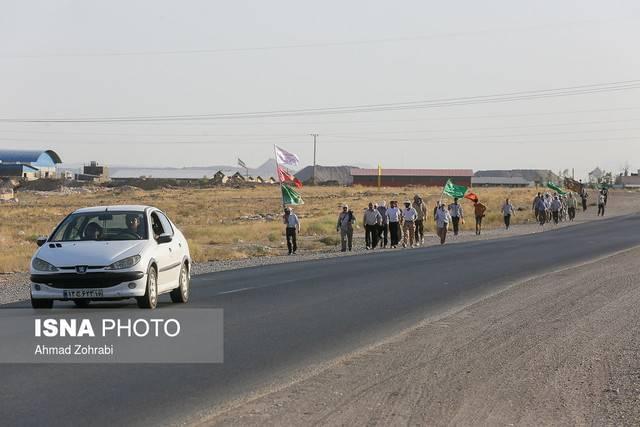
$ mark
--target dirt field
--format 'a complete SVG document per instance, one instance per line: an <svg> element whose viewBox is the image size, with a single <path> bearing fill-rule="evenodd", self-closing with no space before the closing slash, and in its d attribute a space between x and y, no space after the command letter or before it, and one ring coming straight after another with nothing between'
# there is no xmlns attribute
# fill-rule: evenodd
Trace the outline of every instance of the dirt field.
<svg viewBox="0 0 640 427"><path fill-rule="evenodd" d="M281 212L279 189L275 186L259 186L255 188L170 189L145 191L132 188L69 189L65 192L23 192L18 195L20 202L0 204L0 244L4 250L0 261L0 273L27 270L29 260L35 249L35 241L38 236L49 234L55 225L74 209L86 206L117 204L150 204L165 210L183 231L189 240L192 255L196 262L240 259L281 255L286 248L280 216ZM393 188L335 187L305 187L300 190L306 204L295 208L302 221L301 253L334 252L339 242L339 236L335 230L337 215L344 202L353 208L359 222L368 202L412 199L414 194L420 194L426 201L429 213L440 196L441 188L428 187ZM510 197L516 209L520 209L512 219L513 224L532 223L531 204L536 189L515 189L481 188L474 190L489 210L483 224L487 230L502 227L501 205L506 197ZM469 230L474 226L471 217L472 203L465 199L462 204L470 219L461 229ZM426 221L426 232L433 233L433 221ZM360 241L363 232L359 225L356 230L356 240ZM627 193L611 192L611 198L614 202L619 194Z"/></svg>
<svg viewBox="0 0 640 427"><path fill-rule="evenodd" d="M253 400L242 402L233 409L206 420L205 425L476 425L638 425L640 421L640 314L640 247L607 258L544 275L516 285L501 293L438 319L427 320L416 327L364 351L345 357L318 374Z"/></svg>

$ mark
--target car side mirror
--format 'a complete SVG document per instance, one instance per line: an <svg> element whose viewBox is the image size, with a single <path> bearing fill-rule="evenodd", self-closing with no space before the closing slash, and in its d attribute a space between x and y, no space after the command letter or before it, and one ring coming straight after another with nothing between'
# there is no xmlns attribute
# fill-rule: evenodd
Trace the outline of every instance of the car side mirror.
<svg viewBox="0 0 640 427"><path fill-rule="evenodd" d="M46 242L48 238L48 236L39 236L36 241L38 247L39 247L43 246Z"/></svg>
<svg viewBox="0 0 640 427"><path fill-rule="evenodd" d="M162 244L171 242L172 240L172 236L169 234L162 234L158 236L157 240L158 244Z"/></svg>

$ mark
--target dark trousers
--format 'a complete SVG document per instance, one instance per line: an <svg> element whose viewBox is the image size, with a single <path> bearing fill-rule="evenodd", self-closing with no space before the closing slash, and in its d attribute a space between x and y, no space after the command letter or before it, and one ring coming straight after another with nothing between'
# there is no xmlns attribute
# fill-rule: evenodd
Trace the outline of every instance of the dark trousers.
<svg viewBox="0 0 640 427"><path fill-rule="evenodd" d="M576 209L572 207L570 208L568 208L568 216L570 221L574 221L573 220L575 217Z"/></svg>
<svg viewBox="0 0 640 427"><path fill-rule="evenodd" d="M415 239L416 243L420 242L424 235L424 220L420 220L416 219L414 225L415 223Z"/></svg>
<svg viewBox="0 0 640 427"><path fill-rule="evenodd" d="M603 204L598 204L598 216L604 216L605 212L605 205Z"/></svg>
<svg viewBox="0 0 640 427"><path fill-rule="evenodd" d="M510 220L511 216L509 213L508 215L504 215L504 221L506 229L508 229L510 225Z"/></svg>
<svg viewBox="0 0 640 427"><path fill-rule="evenodd" d="M582 205L583 211L586 211L587 209L587 200L586 198L582 198Z"/></svg>
<svg viewBox="0 0 640 427"><path fill-rule="evenodd" d="M288 227L286 229L286 238L288 250L289 254L294 253L295 253L297 249L296 228L292 228Z"/></svg>
<svg viewBox="0 0 640 427"><path fill-rule="evenodd" d="M399 242L400 230L400 226L399 222L389 222L388 226L390 235L390 245L393 246L397 246Z"/></svg>
<svg viewBox="0 0 640 427"><path fill-rule="evenodd" d="M385 223L385 224L380 225L378 231L378 241L382 240L382 244L385 248L386 247L388 243L389 225Z"/></svg>
<svg viewBox="0 0 640 427"><path fill-rule="evenodd" d="M378 240L378 233L377 231L378 225L374 224L375 225L365 225L365 240L366 246L370 248L374 248L377 246Z"/></svg>
<svg viewBox="0 0 640 427"><path fill-rule="evenodd" d="M539 210L538 213L538 220L540 224L540 225L544 225L546 221L547 217L546 215L546 211L542 210Z"/></svg>
<svg viewBox="0 0 640 427"><path fill-rule="evenodd" d="M458 235L459 229L460 217L452 217L452 222L454 235Z"/></svg>
<svg viewBox="0 0 640 427"><path fill-rule="evenodd" d="M553 220L555 224L558 224L559 220L559 211L553 211L552 214Z"/></svg>

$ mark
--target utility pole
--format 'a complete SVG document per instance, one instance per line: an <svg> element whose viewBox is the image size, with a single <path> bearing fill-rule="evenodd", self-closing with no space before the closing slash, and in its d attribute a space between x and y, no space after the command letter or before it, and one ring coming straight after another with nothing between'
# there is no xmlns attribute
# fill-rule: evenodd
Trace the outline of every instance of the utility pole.
<svg viewBox="0 0 640 427"><path fill-rule="evenodd" d="M311 136L313 136L313 171L312 182L314 186L316 183L316 163L317 143L317 137L320 135L316 133L312 133Z"/></svg>

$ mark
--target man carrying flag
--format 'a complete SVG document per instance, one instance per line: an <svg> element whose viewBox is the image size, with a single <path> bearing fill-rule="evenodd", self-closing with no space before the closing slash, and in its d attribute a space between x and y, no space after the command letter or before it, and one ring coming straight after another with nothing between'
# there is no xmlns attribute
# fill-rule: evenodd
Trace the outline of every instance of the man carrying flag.
<svg viewBox="0 0 640 427"><path fill-rule="evenodd" d="M300 223L298 218L296 214L294 214L291 208L288 207L284 209L283 222L286 226L286 238L288 250L289 255L295 254L297 250L297 235L300 231Z"/></svg>

